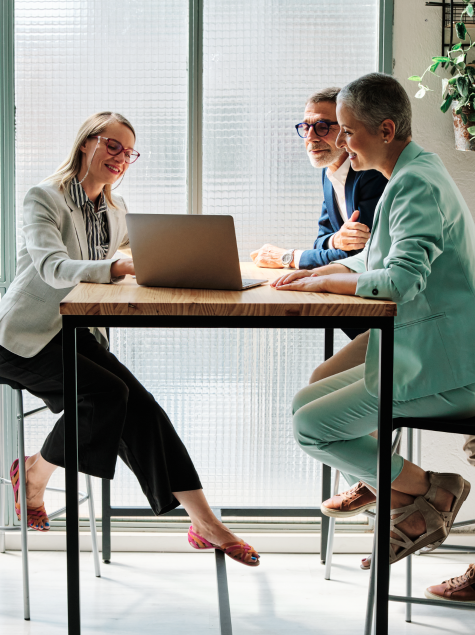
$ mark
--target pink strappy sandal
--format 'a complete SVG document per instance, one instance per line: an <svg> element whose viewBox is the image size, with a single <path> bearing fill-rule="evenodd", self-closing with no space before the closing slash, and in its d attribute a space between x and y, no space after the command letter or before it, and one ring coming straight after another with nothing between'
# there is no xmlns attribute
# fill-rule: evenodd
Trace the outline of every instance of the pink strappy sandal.
<svg viewBox="0 0 475 635"><path fill-rule="evenodd" d="M27 526L38 531L49 531L50 527L49 519L45 510L44 503L42 505L36 508L27 508ZM15 509L18 520L21 520L21 511L19 497L19 488L20 484L19 479L19 459L16 459L12 464L10 471L10 477L14 493ZM29 456L24 457L25 464L29 457ZM42 527L39 523L43 523Z"/></svg>
<svg viewBox="0 0 475 635"><path fill-rule="evenodd" d="M252 547L242 540L229 542L220 546L211 543L201 536L193 531L193 526L190 526L188 533L188 541L191 546L196 549L218 549L222 551L231 558L245 565L254 567L260 565L259 555Z"/></svg>

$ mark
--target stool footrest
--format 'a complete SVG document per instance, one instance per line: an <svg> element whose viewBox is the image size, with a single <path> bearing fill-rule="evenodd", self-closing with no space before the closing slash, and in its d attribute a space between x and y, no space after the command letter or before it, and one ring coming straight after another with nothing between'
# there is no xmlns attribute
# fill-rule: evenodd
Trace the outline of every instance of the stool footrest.
<svg viewBox="0 0 475 635"><path fill-rule="evenodd" d="M422 598L405 596L399 596L389 595L389 601L404 603L438 606L449 608L453 608L465 610L475 610L475 604L469 604L465 602L452 601L440 600L434 600Z"/></svg>

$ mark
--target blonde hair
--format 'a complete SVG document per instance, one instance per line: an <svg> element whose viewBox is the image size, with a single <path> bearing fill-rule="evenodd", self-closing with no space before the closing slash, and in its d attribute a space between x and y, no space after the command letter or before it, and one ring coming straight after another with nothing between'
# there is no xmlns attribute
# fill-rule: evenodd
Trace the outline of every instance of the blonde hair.
<svg viewBox="0 0 475 635"><path fill-rule="evenodd" d="M68 189L71 182L78 173L81 167L81 158L82 154L80 149L89 137L99 135L112 123L117 122L127 126L136 137L135 131L132 125L126 118L119 114L109 111L106 111L90 115L81 126L78 132L72 148L68 156L52 175L43 180L59 185L61 191ZM111 184L106 184L103 189L105 197L109 205L115 207L111 197Z"/></svg>

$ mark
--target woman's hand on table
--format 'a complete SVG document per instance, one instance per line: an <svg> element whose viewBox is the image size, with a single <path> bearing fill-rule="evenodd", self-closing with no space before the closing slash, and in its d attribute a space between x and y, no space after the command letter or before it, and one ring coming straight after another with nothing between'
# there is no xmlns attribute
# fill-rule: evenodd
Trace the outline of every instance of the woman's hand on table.
<svg viewBox="0 0 475 635"><path fill-rule="evenodd" d="M116 278L121 277L127 275L135 275L134 263L132 258L120 258L112 263L111 268L111 277Z"/></svg>
<svg viewBox="0 0 475 635"><path fill-rule="evenodd" d="M277 290L301 291L314 292L324 292L328 291L327 286L328 276L315 276L309 271L304 272L298 272L298 274L291 274L282 277L270 285Z"/></svg>
<svg viewBox="0 0 475 635"><path fill-rule="evenodd" d="M361 274L355 273L342 273L337 269L335 273L328 271L330 266L317 269L294 272L281 277L270 285L277 290L302 291L321 293L332 293L346 295L356 295L357 281Z"/></svg>

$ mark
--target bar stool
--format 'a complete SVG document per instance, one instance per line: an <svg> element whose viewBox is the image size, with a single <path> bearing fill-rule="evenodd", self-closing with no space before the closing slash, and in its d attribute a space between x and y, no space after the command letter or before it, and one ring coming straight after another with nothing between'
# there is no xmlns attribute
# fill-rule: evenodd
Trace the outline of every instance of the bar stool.
<svg viewBox="0 0 475 635"><path fill-rule="evenodd" d="M404 418L397 418L393 420L393 429L407 428L408 436L408 460L412 461L413 447L413 429L434 431L447 433L466 434L475 434L475 417L464 419L458 419ZM406 596L399 596L389 595L389 601L406 603L406 621L411 622L411 604L417 604L475 611L475 606L463 602L436 600L412 597L412 556L407 556L406 561ZM364 635L371 635L374 610L374 599L375 567L371 566L370 579ZM475 524L475 519L452 524L454 528ZM374 563L377 541L373 542L372 563ZM458 550L465 550L473 552L473 547L459 547Z"/></svg>
<svg viewBox="0 0 475 635"><path fill-rule="evenodd" d="M29 621L30 617L29 584L28 559L27 514L22 512L20 526L0 526L0 554L5 552L4 536L6 532L21 532L22 569L23 589L24 619ZM25 457L24 440L24 419L48 408L44 406L24 413L23 404L23 386L15 381L0 377L0 385L9 385L17 395L17 411L19 458ZM90 476L86 474L86 483L87 493L79 492L79 505L87 501L89 506L91 537L96 577L101 577L97 540L97 531L96 526L93 493ZM19 494L21 510L26 510L25 460L19 460L20 482ZM48 515L51 521L65 512L66 506ZM0 485L11 484L11 481L6 478L0 477ZM63 488L47 487L48 491L65 492ZM3 502L0 496L0 518L3 518Z"/></svg>

